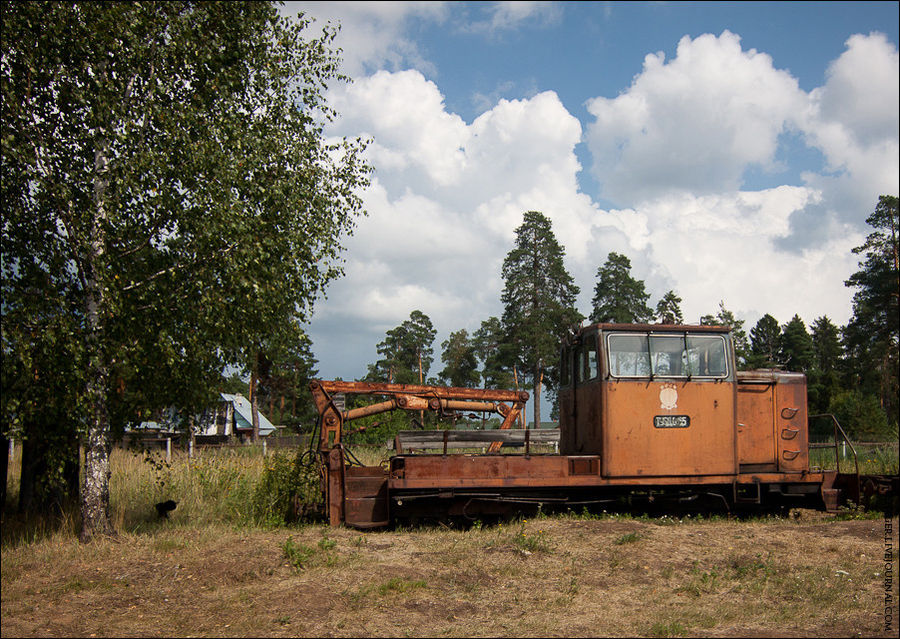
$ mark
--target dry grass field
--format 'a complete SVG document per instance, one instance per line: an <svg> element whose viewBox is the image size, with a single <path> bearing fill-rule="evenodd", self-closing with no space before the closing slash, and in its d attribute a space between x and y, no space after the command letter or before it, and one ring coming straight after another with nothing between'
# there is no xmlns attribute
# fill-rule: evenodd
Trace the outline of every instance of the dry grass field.
<svg viewBox="0 0 900 639"><path fill-rule="evenodd" d="M316 525L289 529L238 529L222 525L194 526L176 519L138 533L126 533L85 546L64 532L6 548L2 552L2 636L18 636L310 636L456 637L483 636L677 636L814 637L897 636L884 628L884 520L841 520L804 511L802 518L745 521L554 517L460 530L436 528L365 533ZM898 523L892 520L894 550Z"/></svg>
<svg viewBox="0 0 900 639"><path fill-rule="evenodd" d="M554 516L460 529L437 527L364 532L318 525L263 527L229 515L238 502L221 494L230 485L246 498L262 463L238 456L222 480L215 478L226 464L220 460L176 460L168 467L116 458L112 507L120 535L81 546L75 538L73 521L19 535L5 520L2 554L2 635L59 637L204 636L564 637L595 636L897 637L897 519L854 519L801 510L786 518L733 519L717 517ZM893 601L891 629L884 629L887 527L893 555L889 566ZM170 519L160 520L147 515L159 497L174 497L181 503Z"/></svg>

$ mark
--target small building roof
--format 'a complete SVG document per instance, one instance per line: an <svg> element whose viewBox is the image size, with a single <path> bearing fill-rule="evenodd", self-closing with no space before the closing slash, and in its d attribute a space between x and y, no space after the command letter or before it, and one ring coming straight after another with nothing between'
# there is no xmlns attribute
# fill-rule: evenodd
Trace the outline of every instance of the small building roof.
<svg viewBox="0 0 900 639"><path fill-rule="evenodd" d="M223 401L232 403L235 411L235 428L238 430L252 430L252 415L250 402L240 394L234 394L220 393ZM262 412L258 412L259 422L259 431L261 436L267 436L276 430L275 426L266 418Z"/></svg>

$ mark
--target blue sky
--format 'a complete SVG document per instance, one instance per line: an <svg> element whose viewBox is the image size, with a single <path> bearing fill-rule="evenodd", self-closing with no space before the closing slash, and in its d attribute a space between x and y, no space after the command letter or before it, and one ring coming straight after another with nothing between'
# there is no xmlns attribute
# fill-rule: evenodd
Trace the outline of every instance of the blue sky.
<svg viewBox="0 0 900 639"><path fill-rule="evenodd" d="M898 192L898 2L701 3L675 2L340 3L287 2L283 11L342 23L338 41L352 85L330 87L329 100L341 114L327 134L371 139L367 157L376 169L372 186L362 195L369 213L346 243L345 277L332 286L309 327L322 377L360 378L376 358L375 345L416 308L429 315L438 330L432 375L441 369L440 344L456 329L476 330L483 319L502 313L500 268L525 210L547 214L566 253L566 265L580 289L579 310L588 316L597 270L612 250L630 257L633 275L645 281L653 304L670 289L680 295L687 322L717 310L720 301L750 327L767 312L784 325L796 312L809 324L824 314L840 325L850 317L852 292L843 285L859 260L850 252L868 233L865 221L881 194Z"/></svg>

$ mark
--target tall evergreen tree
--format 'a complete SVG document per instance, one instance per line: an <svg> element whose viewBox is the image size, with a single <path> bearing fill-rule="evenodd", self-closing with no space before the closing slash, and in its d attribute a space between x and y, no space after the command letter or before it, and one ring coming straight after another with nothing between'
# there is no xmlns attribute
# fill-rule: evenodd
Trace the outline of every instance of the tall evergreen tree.
<svg viewBox="0 0 900 639"><path fill-rule="evenodd" d="M456 387L478 387L481 377L477 370L478 366L475 350L475 345L464 328L450 334L449 338L441 343L442 353L441 358L445 365L444 369L439 374L439 378L444 382Z"/></svg>
<svg viewBox="0 0 900 639"><path fill-rule="evenodd" d="M828 411L832 398L840 389L840 373L842 354L842 347L840 339L840 329L832 323L826 315L815 320L811 327L811 335L813 343L813 363L809 376L809 404L811 413L823 413Z"/></svg>
<svg viewBox="0 0 900 639"><path fill-rule="evenodd" d="M655 316L656 321L663 324L683 324L684 320L680 305L683 300L674 291L670 290L663 296L657 304Z"/></svg>
<svg viewBox="0 0 900 639"><path fill-rule="evenodd" d="M808 373L813 363L815 355L812 339L802 319L796 313L789 322L782 327L782 332L779 339L778 360L781 366L790 371Z"/></svg>
<svg viewBox="0 0 900 639"><path fill-rule="evenodd" d="M483 321L473 337L473 342L476 354L482 363L482 371L481 375L485 388L500 389L510 389L514 387L515 381L513 348L506 337L501 320L495 316Z"/></svg>
<svg viewBox="0 0 900 639"><path fill-rule="evenodd" d="M626 256L611 251L608 256L607 261L598 269L591 318L592 322L643 323L651 320L653 313L647 305L650 296L645 290L644 281L634 279L631 275L631 262Z"/></svg>
<svg viewBox="0 0 900 639"><path fill-rule="evenodd" d="M433 344L436 332L429 317L417 309L402 324L388 331L384 340L377 345L377 353L383 357L376 364L369 367L369 379L401 384L418 384L425 381L433 359Z"/></svg>
<svg viewBox="0 0 900 639"><path fill-rule="evenodd" d="M540 427L540 402L545 375L554 379L558 374L558 355L560 340L569 326L581 321L582 317L573 306L579 290L563 264L564 251L553 234L550 220L539 212L529 211L524 214L523 224L517 228L515 246L506 256L502 269L505 286L501 297L504 307L502 323L516 363L530 376L534 399L534 422L536 427Z"/></svg>
<svg viewBox="0 0 900 639"><path fill-rule="evenodd" d="M873 229L862 246L855 248L853 252L866 256L859 269L844 284L857 289L853 299L853 315L844 332L851 369L863 392L875 394L886 412L890 423L895 429L898 422L898 368L900 364L898 349L900 342L900 311L897 306L900 295L900 269L898 263L898 199L894 196L881 196L873 213L867 218L867 222Z"/></svg>
<svg viewBox="0 0 900 639"><path fill-rule="evenodd" d="M302 330L293 341L268 350L264 358L258 387L259 403L266 406L269 418L275 423L285 425L299 430L302 425L311 425L315 420L316 415L308 387L309 381L318 376L317 361L312 352L312 344L310 339Z"/></svg>
<svg viewBox="0 0 900 639"><path fill-rule="evenodd" d="M769 314L765 314L750 331L750 344L748 360L748 366L752 368L771 368L778 365L778 357L779 341L781 334L781 328L777 320Z"/></svg>

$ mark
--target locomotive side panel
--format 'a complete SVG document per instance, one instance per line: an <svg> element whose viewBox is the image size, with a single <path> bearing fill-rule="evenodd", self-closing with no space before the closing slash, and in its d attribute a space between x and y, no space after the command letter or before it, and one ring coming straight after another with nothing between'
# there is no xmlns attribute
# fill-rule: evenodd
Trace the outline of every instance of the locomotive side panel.
<svg viewBox="0 0 900 639"><path fill-rule="evenodd" d="M779 373L779 383L776 388L776 414L778 453L778 470L784 473L802 473L807 471L809 466L807 388L805 375L797 373Z"/></svg>
<svg viewBox="0 0 900 639"><path fill-rule="evenodd" d="M728 331L719 327L629 326L604 325L601 334L604 369L602 398L603 416L603 475L610 477L736 475L735 383L733 349Z"/></svg>
<svg viewBox="0 0 900 639"><path fill-rule="evenodd" d="M757 370L738 373L738 443L740 468L742 472L766 472L801 473L808 470L808 426L806 377L802 374L772 370Z"/></svg>
<svg viewBox="0 0 900 639"><path fill-rule="evenodd" d="M718 475L736 474L733 384L724 383L672 382L622 382L607 383L605 392L607 415L605 452L603 456L604 475L608 477Z"/></svg>

